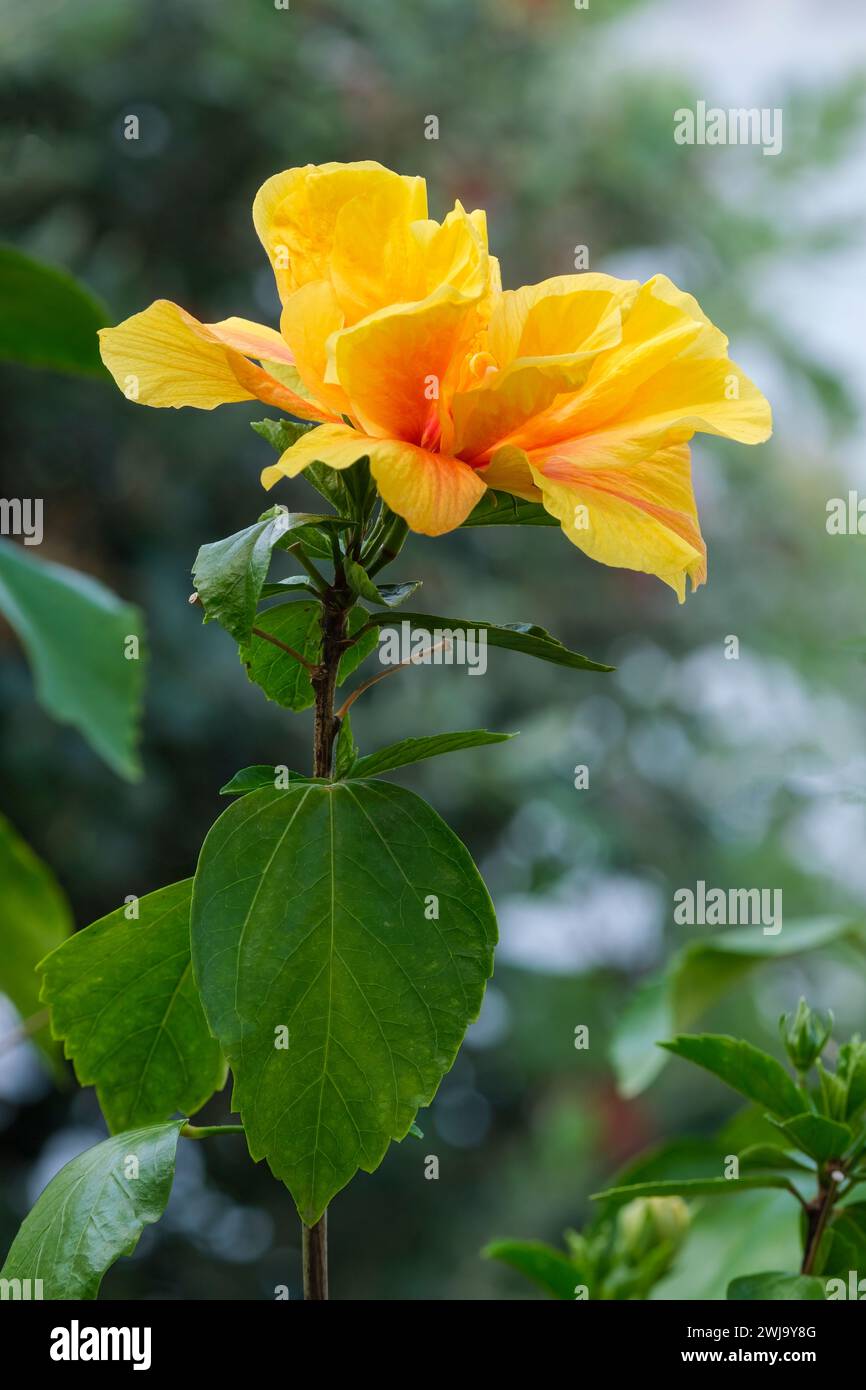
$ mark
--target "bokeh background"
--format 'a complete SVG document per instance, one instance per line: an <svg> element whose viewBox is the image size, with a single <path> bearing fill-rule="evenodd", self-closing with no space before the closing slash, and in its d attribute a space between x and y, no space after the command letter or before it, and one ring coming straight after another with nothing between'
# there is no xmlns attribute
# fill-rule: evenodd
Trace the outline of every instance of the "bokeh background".
<svg viewBox="0 0 866 1390"><path fill-rule="evenodd" d="M572 271L575 245L588 245L591 269L644 278L661 270L697 296L775 407L776 436L758 451L700 439L694 453L697 491L710 558L709 584L682 607L657 580L594 566L550 529L483 529L409 542L395 577L423 575L428 611L543 623L574 648L617 666L612 676L578 674L491 649L487 676L426 667L384 684L358 705L354 729L365 751L414 732L477 726L522 731L518 741L402 773L467 840L500 909L502 943L483 1013L421 1127L332 1204L332 1296L423 1299L536 1297L516 1275L478 1255L486 1240L505 1235L551 1239L588 1219L588 1197L634 1154L666 1135L709 1135L733 1110L726 1093L675 1063L639 1098L618 1096L607 1048L636 982L707 928L674 927L673 891L691 884L782 887L786 921L834 912L860 918L866 901L865 538L827 535L826 500L866 485L863 423L866 301L866 15L859 0L729 0L722 10L681 0L594 0L582 11L569 0L293 0L287 12L264 0L222 6L209 0L1 0L0 193L4 239L73 273L104 298L113 323L158 297L171 297L208 322L233 314L276 323L274 282L249 220L254 191L272 171L307 162L372 158L427 179L433 216L455 200L485 208L508 286ZM239 404L212 413L140 411L107 384L9 368L2 372L0 495L45 498L45 555L95 575L146 610L150 644L142 782L123 784L35 705L30 675L9 630L0 631L0 807L55 870L83 927L124 899L189 875L227 777L250 762L306 763L310 729L248 684L230 639L186 604L196 547L246 525L264 508L258 475L270 452L248 425L267 411ZM262 1299L281 1283L300 1294L299 1229L288 1194L232 1140L184 1146L169 1214L104 1280L104 1297ZM55 1087L28 1045L0 1056L0 1250L52 1172L105 1133L92 1091ZM776 1018L805 989L848 1029L864 1026L864 969L828 951L759 970L704 1018L774 1048ZM783 108L784 151L676 146L672 112L696 103ZM695 1241L668 1290L716 1297L724 1232ZM284 485L279 499L304 507L312 496L302 481ZM203 1112L212 1123L229 1117L228 1092ZM423 1179L428 1153L440 1157L439 1182ZM140 140L122 138L126 115L139 116ZM589 1025L590 1050L574 1050L576 1025ZM575 765L589 766L590 789L574 790ZM740 660L725 659L727 636L739 637ZM424 139L429 114L439 117L439 140Z"/></svg>

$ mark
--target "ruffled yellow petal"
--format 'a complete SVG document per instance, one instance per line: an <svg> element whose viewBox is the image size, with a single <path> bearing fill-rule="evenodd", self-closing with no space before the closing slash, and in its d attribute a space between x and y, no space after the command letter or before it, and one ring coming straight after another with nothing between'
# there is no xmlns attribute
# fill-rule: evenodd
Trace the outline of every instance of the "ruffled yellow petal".
<svg viewBox="0 0 866 1390"><path fill-rule="evenodd" d="M434 447L439 443L441 424L440 412L447 398L452 375L479 327L478 303L445 288L421 303L382 310L335 336L328 379L340 383L352 403L352 413L368 434Z"/></svg>
<svg viewBox="0 0 866 1390"><path fill-rule="evenodd" d="M772 431L770 405L741 369L727 358L727 338L711 324L692 297L681 292L664 277L657 277L643 286L624 322L621 344L598 355L582 390L555 403L514 435L511 442L534 453L552 445L585 468L636 462L664 447L687 441L698 431L723 435L751 445L765 441Z"/></svg>
<svg viewBox="0 0 866 1390"><path fill-rule="evenodd" d="M221 404L258 399L306 419L321 419L323 412L297 396L293 391L231 345L243 341L247 350L258 354L282 352L284 358L289 351L276 332L243 320L227 320L220 324L204 325L171 301L160 300L113 328L99 330L101 357L119 387L132 401L156 407L194 407L209 410Z"/></svg>
<svg viewBox="0 0 866 1390"><path fill-rule="evenodd" d="M686 578L691 578L693 590L706 579L706 550L699 527L692 486L688 446L682 445L657 452L652 458L634 466L587 471L559 459L531 469L534 479L541 491L546 509L559 520L567 537L593 559L605 564L655 575L675 590L681 603L685 598Z"/></svg>
<svg viewBox="0 0 866 1390"><path fill-rule="evenodd" d="M313 462L321 462L337 469L347 468L364 456L368 457L380 494L390 509L404 518L412 530L433 536L452 530L461 524L485 491L485 484L468 465L450 456L429 452L400 440L373 438L344 426L323 425L305 435L260 475L263 485L269 489L283 477L294 477Z"/></svg>
<svg viewBox="0 0 866 1390"><path fill-rule="evenodd" d="M461 456L478 461L493 447L545 411L558 396L575 390L586 380L599 353L621 341L623 315L637 294L637 282L620 281L601 275L562 276L498 296L489 323L484 356L489 361L478 384L455 395L452 406L454 425L454 448Z"/></svg>
<svg viewBox="0 0 866 1390"><path fill-rule="evenodd" d="M402 177L371 160L348 164L330 163L287 170L268 179L258 191L252 208L255 227L273 267L282 302L295 290L310 281L328 278L328 263L332 251L337 218L344 205L352 199L373 197L379 190L390 186L405 188L412 218L424 218L427 214L425 181L418 177Z"/></svg>

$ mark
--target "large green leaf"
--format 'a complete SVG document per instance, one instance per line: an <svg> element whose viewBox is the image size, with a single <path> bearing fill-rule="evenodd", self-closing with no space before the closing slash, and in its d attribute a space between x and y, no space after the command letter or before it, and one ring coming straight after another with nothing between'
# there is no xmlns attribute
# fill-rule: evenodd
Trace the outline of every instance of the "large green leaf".
<svg viewBox="0 0 866 1390"><path fill-rule="evenodd" d="M711 1072L732 1088L777 1116L787 1118L800 1115L804 1108L805 1098L779 1061L746 1041L722 1035L702 1034L685 1034L660 1044L666 1050Z"/></svg>
<svg viewBox="0 0 866 1390"><path fill-rule="evenodd" d="M193 893L192 944L194 968L209 1024L222 1044L235 1078L234 1102L241 1112L253 1158L266 1157L275 1175L288 1185L304 1221L312 1224L358 1169L374 1171L392 1141L405 1137L419 1108L428 1104L455 1057L467 1026L477 1015L491 968L497 927L490 899L466 848L427 804L408 791L382 783L352 782L254 791L229 807L212 828L203 846Z"/></svg>
<svg viewBox="0 0 866 1390"><path fill-rule="evenodd" d="M531 502L504 492L488 489L463 523L462 527L472 527L492 525L523 525L560 526L559 520L553 516L539 503Z"/></svg>
<svg viewBox="0 0 866 1390"><path fill-rule="evenodd" d="M74 1158L51 1180L22 1224L0 1272L2 1279L43 1280L41 1296L50 1300L96 1299L104 1273L121 1256L133 1253L144 1226L158 1221L165 1209L173 1183L177 1139L184 1119L169 1123L137 1129L110 1138Z"/></svg>
<svg viewBox="0 0 866 1390"><path fill-rule="evenodd" d="M801 1300L825 1301L825 1281L821 1278L787 1273L769 1272L743 1276L732 1281L728 1287L727 1296L728 1300L749 1301L788 1301Z"/></svg>
<svg viewBox="0 0 866 1390"><path fill-rule="evenodd" d="M261 687L270 700L297 712L314 704L314 692L309 671L297 660L272 642L255 634L241 652L249 678ZM322 642L321 621L321 606L318 602L299 601L284 603L266 610L257 616L256 627L303 656L308 663L315 663L320 659ZM338 685L342 683L375 648L378 640L378 629L374 627L364 632L357 642L345 651L339 664ZM369 616L362 610L354 607L348 616L348 632L351 637L366 625Z"/></svg>
<svg viewBox="0 0 866 1390"><path fill-rule="evenodd" d="M241 645L249 641L257 608L270 566L273 550L286 536L302 527L328 520L324 515L290 512L277 505L252 525L226 538L200 547L193 566L194 584L204 610L204 622L217 620Z"/></svg>
<svg viewBox="0 0 866 1390"><path fill-rule="evenodd" d="M1 814L0 816L0 991L9 997L22 1017L26 1019L39 1011L39 979L35 969L39 961L68 937L73 925L70 908L52 873ZM35 1038L50 1056L57 1055L46 1034L37 1034Z"/></svg>
<svg viewBox="0 0 866 1390"><path fill-rule="evenodd" d="M655 1043L687 1028L716 1000L758 968L771 961L822 948L863 934L862 924L843 918L824 918L787 924L779 935L765 935L754 927L729 928L724 932L689 944L675 954L664 973L650 977L635 990L615 1029L611 1052L620 1092L628 1098L639 1094L659 1075L669 1058Z"/></svg>
<svg viewBox="0 0 866 1390"><path fill-rule="evenodd" d="M488 1244L481 1252L484 1258L495 1259L513 1268L538 1285L555 1298L562 1300L572 1300L575 1296L575 1287L580 1281L577 1270L567 1255L542 1242L501 1239Z"/></svg>
<svg viewBox="0 0 866 1390"><path fill-rule="evenodd" d="M58 720L73 724L116 772L133 780L141 774L137 753L138 723L143 683L143 617L135 607L122 602L99 582L68 568L33 558L16 544L0 540L0 609L22 642L33 668L37 695L44 708Z"/></svg>
<svg viewBox="0 0 866 1390"><path fill-rule="evenodd" d="M450 752L507 741L516 735L490 732L485 730L470 730L406 739L358 759L354 764L349 775L353 778L371 777L419 761Z"/></svg>
<svg viewBox="0 0 866 1390"><path fill-rule="evenodd" d="M177 1112L192 1115L225 1083L226 1068L218 1044L208 1030L191 971L189 925L192 880L186 880L142 897L135 905L139 916L128 918L130 907L120 908L73 936L44 960L42 1000L51 1006L53 1034L65 1040L65 1054L72 1059L81 1085L94 1085L109 1128L112 1133L166 1120Z"/></svg>
<svg viewBox="0 0 866 1390"><path fill-rule="evenodd" d="M65 272L35 260L11 246L0 246L0 358L33 367L40 367L68 373L107 377L98 352L98 329L108 321L107 311L93 296Z"/></svg>

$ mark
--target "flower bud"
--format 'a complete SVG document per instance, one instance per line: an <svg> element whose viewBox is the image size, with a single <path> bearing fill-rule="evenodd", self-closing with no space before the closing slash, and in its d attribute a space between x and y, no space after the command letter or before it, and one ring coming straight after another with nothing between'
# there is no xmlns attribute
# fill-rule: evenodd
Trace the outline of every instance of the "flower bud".
<svg viewBox="0 0 866 1390"><path fill-rule="evenodd" d="M794 1014L782 1014L780 1021L780 1033L789 1058L794 1068L801 1074L807 1073L823 1050L830 1036L834 1022L832 1012L820 1013L811 1009L802 996Z"/></svg>
<svg viewBox="0 0 866 1390"><path fill-rule="evenodd" d="M622 1256L634 1264L638 1262L656 1246L662 1243L669 1243L675 1250L682 1242L690 1224L690 1213L686 1202L679 1196L636 1199L620 1210L618 1218L618 1242Z"/></svg>

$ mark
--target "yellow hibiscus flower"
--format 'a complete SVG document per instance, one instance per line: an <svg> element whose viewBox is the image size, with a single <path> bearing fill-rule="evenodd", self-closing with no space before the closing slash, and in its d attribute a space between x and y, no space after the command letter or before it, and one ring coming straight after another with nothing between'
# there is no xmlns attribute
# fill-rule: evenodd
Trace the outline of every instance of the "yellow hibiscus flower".
<svg viewBox="0 0 866 1390"><path fill-rule="evenodd" d="M760 392L727 357L727 341L694 301L662 276L643 285L596 274L561 277L513 292L501 290L498 264L488 251L485 215L456 206L440 224L428 218L424 181L368 163L309 166L274 175L254 200L253 221L272 264L282 305L280 332L239 318L206 325L165 300L100 335L103 360L127 396L147 405L212 407L223 402L259 399L304 420L320 422L261 475L266 488L317 461L341 470L367 455L382 499L414 530L436 536L461 525L488 486L541 502L575 544L597 560L658 575L684 599L687 576L695 587L706 577L705 555L691 486L688 443L698 430L757 444L770 435L770 408Z"/></svg>

